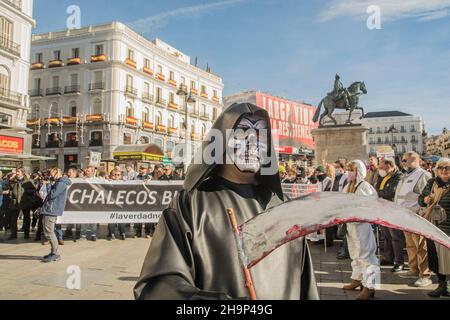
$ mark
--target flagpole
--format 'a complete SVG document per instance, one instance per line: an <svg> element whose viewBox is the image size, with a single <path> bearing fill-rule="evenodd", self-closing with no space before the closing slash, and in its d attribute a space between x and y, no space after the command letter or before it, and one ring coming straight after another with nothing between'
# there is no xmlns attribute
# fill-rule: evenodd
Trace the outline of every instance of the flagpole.
<svg viewBox="0 0 450 320"><path fill-rule="evenodd" d="M236 217L232 208L230 208L226 210L231 223L233 231L235 235L238 247L239 253L239 257L243 268L245 280L245 286L247 287L250 297L251 300L257 300L256 294L253 283L252 277L249 268L247 268L243 254L242 248L239 244L240 233L237 222Z"/></svg>

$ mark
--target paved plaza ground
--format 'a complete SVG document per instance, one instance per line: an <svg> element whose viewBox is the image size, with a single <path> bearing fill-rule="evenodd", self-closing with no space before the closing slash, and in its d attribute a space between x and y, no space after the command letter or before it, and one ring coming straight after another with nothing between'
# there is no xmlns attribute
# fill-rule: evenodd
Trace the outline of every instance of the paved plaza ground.
<svg viewBox="0 0 450 320"><path fill-rule="evenodd" d="M43 246L37 242L20 240L13 242L0 240L0 300L9 299L70 299L93 300L133 299L132 289L140 272L144 258L152 239L130 239L124 241L116 240L111 242L100 238L97 242L85 241L76 242L68 241L61 248L62 260L56 263L44 264L40 262L40 258L49 252L49 246ZM311 244L311 248L321 299L326 300L353 300L357 293L344 291L342 285L348 282L351 273L350 260L336 260L336 251L338 247L337 243L325 253L323 246ZM390 268L382 266L381 289L376 292L376 299L397 300L424 300L431 299L425 294L438 286L434 284L424 289L415 288L410 280L402 279L390 272ZM70 290L66 288L66 281L70 275L67 273L69 266L79 266L81 273L81 290ZM0 231L0 239L7 238L4 233ZM19 238L24 236L20 233Z"/></svg>

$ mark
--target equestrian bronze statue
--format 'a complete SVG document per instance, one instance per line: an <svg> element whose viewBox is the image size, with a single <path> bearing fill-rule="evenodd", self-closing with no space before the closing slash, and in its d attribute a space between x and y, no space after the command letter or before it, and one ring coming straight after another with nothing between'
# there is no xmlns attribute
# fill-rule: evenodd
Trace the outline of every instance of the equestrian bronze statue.
<svg viewBox="0 0 450 320"><path fill-rule="evenodd" d="M334 125L337 125L337 121L333 116L334 109L343 109L349 111L349 117L345 125L352 125L351 117L353 112L357 109L362 110L362 117L364 117L364 109L358 106L359 102L359 96L368 93L364 82L359 81L352 84L349 88L345 88L340 80L340 76L336 75L334 87L334 90L325 97L320 103L313 118L314 123L318 121L320 127L324 126L323 119L328 116L334 123ZM325 110L320 116L320 112L323 106Z"/></svg>

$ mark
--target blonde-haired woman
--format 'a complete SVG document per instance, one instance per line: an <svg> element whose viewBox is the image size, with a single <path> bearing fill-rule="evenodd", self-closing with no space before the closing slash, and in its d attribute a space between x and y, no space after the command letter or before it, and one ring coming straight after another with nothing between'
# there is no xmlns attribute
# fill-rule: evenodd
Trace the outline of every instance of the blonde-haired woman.
<svg viewBox="0 0 450 320"><path fill-rule="evenodd" d="M445 233L450 236L450 158L442 158L437 162L435 172L437 176L429 181L418 200L420 205L427 208L426 212L424 217L435 225ZM428 264L432 271L437 275L439 285L437 289L427 294L431 297L438 298L442 296L446 297L450 296L450 250L427 239L428 259Z"/></svg>
<svg viewBox="0 0 450 320"><path fill-rule="evenodd" d="M357 296L356 300L366 300L373 299L375 295L375 281L380 273L379 261L376 255L376 243L375 238L371 224L367 223L347 223L347 238L349 251L352 262L352 277L351 275L352 282L344 287L345 290L355 290L362 287L361 293ZM359 160L355 160L350 163L348 168L349 182L342 192L352 193L363 196L374 196L377 194L375 189L365 180L367 172L365 164Z"/></svg>

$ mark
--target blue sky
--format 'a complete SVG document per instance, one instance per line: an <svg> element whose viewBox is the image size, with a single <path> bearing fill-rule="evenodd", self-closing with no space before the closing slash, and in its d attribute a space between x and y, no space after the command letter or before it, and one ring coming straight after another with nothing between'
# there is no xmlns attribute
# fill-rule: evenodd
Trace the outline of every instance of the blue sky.
<svg viewBox="0 0 450 320"><path fill-rule="evenodd" d="M215 0L136 0L118 1L96 0L34 0L34 17L37 22L36 33L66 29L66 7L75 4L81 8L82 26L117 20L131 25L150 39L158 37L194 58L198 55L200 67L210 65L213 71L223 78L225 85L225 94L254 89L317 105L326 93L331 91L335 74L339 73L346 87L355 81L365 80L369 95L362 96L360 104L368 111L398 110L423 116L428 133L439 133L443 127L450 127L450 0ZM365 22L369 16L365 9L372 4L378 5L381 10L381 30L369 30Z"/></svg>

